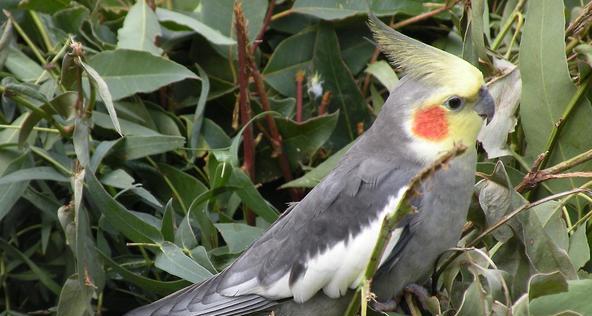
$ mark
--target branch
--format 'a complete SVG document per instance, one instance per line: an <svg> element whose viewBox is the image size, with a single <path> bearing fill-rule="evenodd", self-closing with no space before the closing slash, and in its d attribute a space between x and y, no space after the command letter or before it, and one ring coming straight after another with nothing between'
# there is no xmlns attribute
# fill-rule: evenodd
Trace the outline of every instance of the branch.
<svg viewBox="0 0 592 316"><path fill-rule="evenodd" d="M536 187L540 183L550 179L573 178L583 177L588 178L592 177L592 172L573 172L561 173L567 170L586 162L592 160L592 150L583 153L543 170L539 170L541 164L546 154L546 153L539 155L530 171L526 174L522 180L515 188L520 193L531 190Z"/></svg>
<svg viewBox="0 0 592 316"><path fill-rule="evenodd" d="M239 104L240 118L242 126L247 125L251 118L251 110L248 96L249 92L248 82L249 78L248 49L248 39L246 33L246 22L243 14L241 2L237 1L234 6L235 23L234 21L237 36L238 62ZM247 173L252 181L255 177L254 154L254 140L252 126L248 126L244 129L243 136L243 156L244 154L243 168ZM254 225L255 221L255 216L249 209L245 213L247 224Z"/></svg>
<svg viewBox="0 0 592 316"><path fill-rule="evenodd" d="M261 28L252 45L250 53L253 55L255 54L256 50L262 41L265 33L269 27L271 22L272 18L273 11L275 7L275 0L269 0L268 9Z"/></svg>
<svg viewBox="0 0 592 316"><path fill-rule="evenodd" d="M304 71L300 70L296 72L295 79L297 86L296 93L297 91L296 98L296 111L295 120L296 122L300 122L302 121L302 117L303 95L303 87L304 75Z"/></svg>

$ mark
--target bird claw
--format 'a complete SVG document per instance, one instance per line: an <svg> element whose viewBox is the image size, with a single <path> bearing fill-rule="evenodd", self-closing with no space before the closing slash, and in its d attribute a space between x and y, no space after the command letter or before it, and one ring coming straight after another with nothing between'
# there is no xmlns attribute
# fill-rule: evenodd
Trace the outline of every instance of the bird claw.
<svg viewBox="0 0 592 316"><path fill-rule="evenodd" d="M414 295L421 304L423 309L428 309L427 306L427 301L430 296L427 290L423 286L413 283L408 285L404 288L404 291L413 295Z"/></svg>
<svg viewBox="0 0 592 316"><path fill-rule="evenodd" d="M375 300L371 303L372 307L372 309L378 312L391 312L395 311L399 304L398 305L398 301L396 298L392 298L388 300L383 302L382 302Z"/></svg>

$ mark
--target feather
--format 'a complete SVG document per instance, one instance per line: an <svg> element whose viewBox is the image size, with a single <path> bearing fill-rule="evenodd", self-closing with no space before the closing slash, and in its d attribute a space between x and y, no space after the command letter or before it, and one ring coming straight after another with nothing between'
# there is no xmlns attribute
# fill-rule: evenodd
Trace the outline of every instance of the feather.
<svg viewBox="0 0 592 316"><path fill-rule="evenodd" d="M411 38L396 31L386 25L374 15L370 15L368 24L373 33L375 39L384 54L388 56L390 61L406 75L416 80L423 81L436 85L449 87L453 90L458 90L458 94L466 97L471 96L479 89L484 82L482 74L478 69L463 59Z"/></svg>

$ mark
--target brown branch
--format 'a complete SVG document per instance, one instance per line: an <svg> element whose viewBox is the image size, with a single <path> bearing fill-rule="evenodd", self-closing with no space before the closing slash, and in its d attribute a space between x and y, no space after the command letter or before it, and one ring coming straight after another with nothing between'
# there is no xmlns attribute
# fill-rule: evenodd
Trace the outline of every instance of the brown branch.
<svg viewBox="0 0 592 316"><path fill-rule="evenodd" d="M587 178L592 177L592 172L575 172L561 173L576 166L589 161L592 160L592 150L590 150L546 169L539 170L541 164L546 157L546 153L539 155L533 164L533 166L530 171L526 174L520 183L515 187L516 191L521 192L521 193L533 189L541 182L552 179L571 178Z"/></svg>
<svg viewBox="0 0 592 316"><path fill-rule="evenodd" d="M250 68L248 62L248 39L246 33L246 22L243 14L241 2L237 1L234 6L235 23L234 23L236 31L238 54L238 72L239 94L239 104L240 118L242 126L247 125L251 118L251 111L249 99L249 72ZM249 176L251 180L255 180L254 149L254 140L252 126L248 126L244 129L243 136L243 153L244 159L242 167ZM250 210L245 210L245 218L248 225L255 225L255 214Z"/></svg>
<svg viewBox="0 0 592 316"><path fill-rule="evenodd" d="M327 113L327 109L330 103L331 95L332 95L331 91L326 91L323 95L320 103L318 113L320 117L326 113Z"/></svg>
<svg viewBox="0 0 592 316"><path fill-rule="evenodd" d="M273 15L273 11L275 7L275 0L269 0L268 9L261 28L253 43L251 47L251 54L254 55L258 47L263 40L264 35L270 25L272 16Z"/></svg>
<svg viewBox="0 0 592 316"><path fill-rule="evenodd" d="M296 122L300 122L302 121L302 117L303 95L303 87L304 75L304 71L300 70L296 72L295 78L297 86L296 93L296 113L295 118Z"/></svg>

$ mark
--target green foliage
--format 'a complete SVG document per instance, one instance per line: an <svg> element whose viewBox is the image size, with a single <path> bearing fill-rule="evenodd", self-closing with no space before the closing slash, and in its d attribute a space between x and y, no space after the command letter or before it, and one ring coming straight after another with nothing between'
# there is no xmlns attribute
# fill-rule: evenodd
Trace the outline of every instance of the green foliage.
<svg viewBox="0 0 592 316"><path fill-rule="evenodd" d="M365 17L369 10L409 35L463 57L482 68L498 103L496 118L480 138L493 163L481 149L474 200L459 248L442 256L431 287L438 293L423 306L407 300L400 313L476 315L552 315L563 313L591 314L590 216L592 198L584 189L589 187L592 153L590 87L592 6L583 1L529 0L447 1L371 1L311 0L277 1L267 21L268 0L243 1L248 47L256 70L248 81L250 117L243 119L238 100L240 79L247 65L239 64L238 49L241 44L235 26L234 0L28 0L2 0L0 6L6 13L0 17L0 299L1 314L117 315L221 271L268 228L291 201L322 180L361 133L370 126L399 77L382 56L375 57ZM254 139L243 139L247 129L254 129ZM253 158L249 158L243 144L254 148Z"/></svg>

